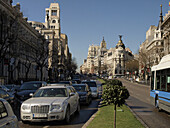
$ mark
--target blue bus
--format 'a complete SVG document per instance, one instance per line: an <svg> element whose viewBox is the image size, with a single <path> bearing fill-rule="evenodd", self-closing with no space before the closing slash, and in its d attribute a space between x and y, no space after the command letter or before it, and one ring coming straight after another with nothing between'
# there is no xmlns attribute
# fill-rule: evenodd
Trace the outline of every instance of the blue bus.
<svg viewBox="0 0 170 128"><path fill-rule="evenodd" d="M161 60L159 64L152 67L151 69L152 73L151 77L151 81L150 98L151 102L154 106L160 110L164 110L168 112L170 112L170 54L169 54L165 56L161 59Z"/></svg>

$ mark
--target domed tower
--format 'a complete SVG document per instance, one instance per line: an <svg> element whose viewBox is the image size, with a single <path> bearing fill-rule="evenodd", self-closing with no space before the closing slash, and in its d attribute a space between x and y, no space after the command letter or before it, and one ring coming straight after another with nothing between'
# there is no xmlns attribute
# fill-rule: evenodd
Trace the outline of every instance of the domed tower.
<svg viewBox="0 0 170 128"><path fill-rule="evenodd" d="M120 40L118 42L116 46L116 50L117 49L121 47L124 49L125 49L125 47L124 42L123 44L121 37L122 39L122 35L119 35Z"/></svg>
<svg viewBox="0 0 170 128"><path fill-rule="evenodd" d="M103 39L100 45L101 48L106 48L106 43L104 39L104 36Z"/></svg>

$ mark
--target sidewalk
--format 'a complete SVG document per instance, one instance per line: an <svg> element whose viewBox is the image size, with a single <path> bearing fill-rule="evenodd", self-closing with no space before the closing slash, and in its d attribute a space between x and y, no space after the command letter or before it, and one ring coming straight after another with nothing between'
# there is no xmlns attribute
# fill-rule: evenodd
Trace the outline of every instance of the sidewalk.
<svg viewBox="0 0 170 128"><path fill-rule="evenodd" d="M150 86L150 81L146 81L148 82L144 81L137 82L139 81L130 80L126 78L122 78L122 79L135 83L147 86Z"/></svg>

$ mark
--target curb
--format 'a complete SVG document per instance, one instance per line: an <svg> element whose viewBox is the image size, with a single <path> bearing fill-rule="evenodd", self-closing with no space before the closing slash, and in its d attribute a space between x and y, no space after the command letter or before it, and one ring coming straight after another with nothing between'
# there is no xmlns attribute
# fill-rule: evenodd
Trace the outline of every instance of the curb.
<svg viewBox="0 0 170 128"><path fill-rule="evenodd" d="M137 114L131 109L127 103L125 103L125 104L136 118L137 118L137 120L141 122L141 123L145 128L149 128L149 127Z"/></svg>
<svg viewBox="0 0 170 128"><path fill-rule="evenodd" d="M100 109L99 105L100 107L101 103L101 100L100 103L99 103L97 112L94 113L90 118L82 127L83 128L87 128L87 127L90 123L96 116L96 115Z"/></svg>
<svg viewBox="0 0 170 128"><path fill-rule="evenodd" d="M90 118L82 127L83 128L87 128L87 127L94 118L95 118L98 111L97 112L93 114ZM98 108L98 110L99 110L99 109Z"/></svg>

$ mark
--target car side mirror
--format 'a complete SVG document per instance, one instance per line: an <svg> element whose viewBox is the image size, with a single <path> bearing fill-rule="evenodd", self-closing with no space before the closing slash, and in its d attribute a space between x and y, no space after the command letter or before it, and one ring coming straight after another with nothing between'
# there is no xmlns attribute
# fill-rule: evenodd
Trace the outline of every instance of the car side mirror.
<svg viewBox="0 0 170 128"><path fill-rule="evenodd" d="M70 96L74 96L76 94L72 92L71 91Z"/></svg>
<svg viewBox="0 0 170 128"><path fill-rule="evenodd" d="M33 97L33 93L30 93L29 96L32 97Z"/></svg>

